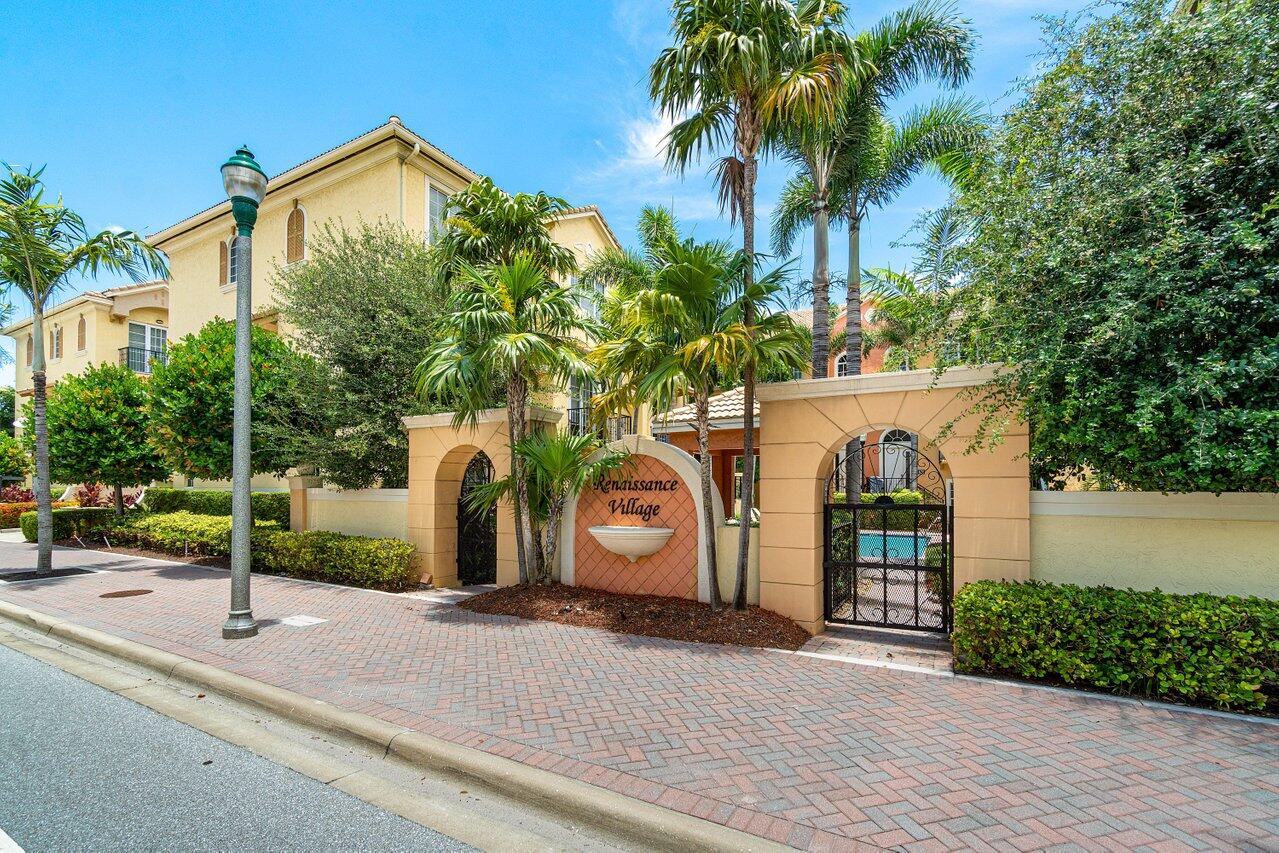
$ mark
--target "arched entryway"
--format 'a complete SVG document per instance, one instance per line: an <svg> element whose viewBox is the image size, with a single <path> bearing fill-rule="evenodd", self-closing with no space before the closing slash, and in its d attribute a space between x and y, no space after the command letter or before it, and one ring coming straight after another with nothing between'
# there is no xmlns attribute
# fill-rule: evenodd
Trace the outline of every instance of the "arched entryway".
<svg viewBox="0 0 1279 853"><path fill-rule="evenodd" d="M948 501L950 493L938 462L919 449L918 438L906 430L885 430L877 442L854 441L834 462L825 482L823 540L824 617L830 623L940 632L949 632L953 557L953 509Z"/></svg>
<svg viewBox="0 0 1279 853"><path fill-rule="evenodd" d="M462 478L457 505L457 528L458 532L457 565L458 581L463 585L496 583L497 578L497 506L485 508L477 506L472 499L476 489L493 481L494 468L490 459L482 450L474 455L468 463Z"/></svg>

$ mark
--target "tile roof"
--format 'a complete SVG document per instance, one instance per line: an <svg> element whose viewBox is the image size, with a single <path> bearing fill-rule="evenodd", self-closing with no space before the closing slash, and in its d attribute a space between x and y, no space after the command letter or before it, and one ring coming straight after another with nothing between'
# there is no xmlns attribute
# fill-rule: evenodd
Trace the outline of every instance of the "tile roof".
<svg viewBox="0 0 1279 853"><path fill-rule="evenodd" d="M712 427L718 422L730 421L740 425L743 419L744 403L744 390L741 386L712 396L708 399L709 419ZM666 425L694 424L696 419L696 405L692 403L653 417L653 425L657 430ZM759 411L758 399L754 406L754 415L758 419Z"/></svg>

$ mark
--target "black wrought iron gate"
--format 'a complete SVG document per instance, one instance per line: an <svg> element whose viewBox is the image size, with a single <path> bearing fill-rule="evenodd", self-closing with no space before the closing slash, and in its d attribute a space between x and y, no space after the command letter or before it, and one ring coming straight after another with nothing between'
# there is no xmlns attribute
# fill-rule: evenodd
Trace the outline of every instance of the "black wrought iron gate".
<svg viewBox="0 0 1279 853"><path fill-rule="evenodd" d="M953 567L953 510L938 466L909 443L890 442L850 447L827 482L824 525L825 618L827 622L943 632L950 632Z"/></svg>
<svg viewBox="0 0 1279 853"><path fill-rule="evenodd" d="M466 498L476 487L493 481L493 467L487 455L481 452L475 455L468 464L463 477L457 508L457 527L458 531L457 564L459 581L462 585L496 583L496 540L497 520L496 507L484 510L473 507Z"/></svg>

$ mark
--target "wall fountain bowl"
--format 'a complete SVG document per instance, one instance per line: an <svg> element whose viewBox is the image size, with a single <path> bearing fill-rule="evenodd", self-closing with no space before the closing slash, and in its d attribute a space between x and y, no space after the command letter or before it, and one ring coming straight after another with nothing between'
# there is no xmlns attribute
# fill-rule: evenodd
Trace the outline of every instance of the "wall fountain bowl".
<svg viewBox="0 0 1279 853"><path fill-rule="evenodd" d="M606 525L589 527L588 532L608 551L626 557L633 563L641 557L648 556L657 552L664 546L674 532L673 528L655 527L621 526Z"/></svg>

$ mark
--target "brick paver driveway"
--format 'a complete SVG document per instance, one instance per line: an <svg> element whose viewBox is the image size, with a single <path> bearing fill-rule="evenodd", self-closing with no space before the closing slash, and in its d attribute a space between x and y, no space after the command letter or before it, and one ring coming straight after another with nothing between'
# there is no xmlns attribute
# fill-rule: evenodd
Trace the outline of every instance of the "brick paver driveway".
<svg viewBox="0 0 1279 853"><path fill-rule="evenodd" d="M268 623L255 641L225 642L218 635L230 588L226 572L60 550L57 560L114 568L113 572L0 587L1 598L463 743L804 848L848 848L850 838L884 847L932 848L1279 849L1279 727L1034 689L864 667L773 652L671 642L469 613L446 604L255 576L254 613ZM0 543L0 561L27 567L34 561L29 546ZM329 620L300 629L270 622L301 613ZM102 600L101 593L128 588L153 588L153 595Z"/></svg>

